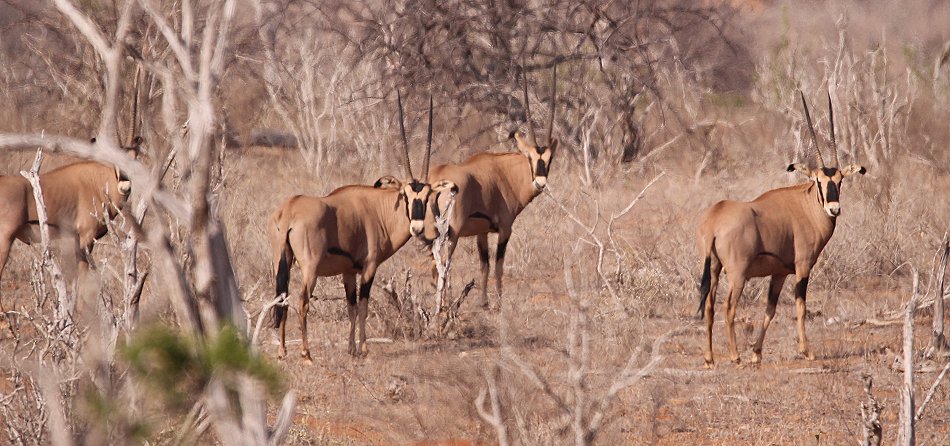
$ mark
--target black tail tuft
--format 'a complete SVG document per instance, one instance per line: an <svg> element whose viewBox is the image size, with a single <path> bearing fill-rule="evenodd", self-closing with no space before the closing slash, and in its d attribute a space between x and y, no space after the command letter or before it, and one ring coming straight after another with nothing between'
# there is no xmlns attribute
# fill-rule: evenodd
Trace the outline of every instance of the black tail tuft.
<svg viewBox="0 0 950 446"><path fill-rule="evenodd" d="M275 296L286 295L289 289L290 269L286 254L282 254L279 262L276 280L276 285ZM273 306L274 312L273 310L275 324L275 328L279 328L281 323L286 317L287 309L286 305L281 304Z"/></svg>
<svg viewBox="0 0 950 446"><path fill-rule="evenodd" d="M711 258L707 256L704 263L703 271L700 283L700 302L698 312L700 315L702 314L710 291L711 283Z"/></svg>

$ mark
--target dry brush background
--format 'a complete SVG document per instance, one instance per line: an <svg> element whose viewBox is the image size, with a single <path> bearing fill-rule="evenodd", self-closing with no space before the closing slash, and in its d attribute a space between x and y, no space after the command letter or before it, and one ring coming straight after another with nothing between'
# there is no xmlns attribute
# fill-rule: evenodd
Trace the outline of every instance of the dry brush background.
<svg viewBox="0 0 950 446"><path fill-rule="evenodd" d="M311 307L312 367L294 356L277 362L274 330L263 328L260 351L222 333L178 338L183 323L165 272L174 263L203 317L220 297L202 298L203 227L160 208L146 215L144 228L168 243L145 243L136 263L146 277L135 331L126 307L127 220L118 219L114 233L99 240L71 336L61 336L39 249L16 243L0 287L7 314L0 328L0 423L7 443L228 443L221 428L229 419L213 408L215 392L232 392L238 413L268 402L266 424L275 425L285 394L297 400L287 438L258 436L292 444L852 444L862 439L863 376L872 377L886 443L897 439L902 347L900 317L918 269L923 300L934 300L936 252L950 224L950 5L937 1L679 2L546 1L542 2L335 0L141 2L131 2L123 70L119 135L126 135L135 67L142 67L142 131L147 147L140 160L149 170L177 150L162 189L188 203L207 202L212 249L216 224L223 228L238 290L250 327L273 297L273 275L264 222L283 199L294 194L324 195L342 184L369 184L381 175L399 172L395 90L403 91L414 159L422 159L427 94L436 100L433 163L458 162L481 150L509 151L508 132L525 126L519 75L527 67L536 129L547 123L550 66L558 63L558 106L554 132L561 142L547 189L517 219L506 262L506 296L488 294L499 310L486 313L467 300L442 333L415 310L432 307L428 252L414 239L380 268L370 306L368 358L353 359L345 353L346 310L339 278L320 279ZM695 312L701 260L694 245L694 225L701 211L722 198L750 200L767 190L801 181L783 168L808 156L796 89L818 105L831 92L842 159L864 163L869 175L848 180L842 191L843 215L810 280L808 328L817 362L797 357L790 284L782 295L760 368L737 368L723 361L727 342L716 337L717 370L701 370L703 331ZM55 4L2 0L0 9L0 132L96 136L109 84L103 59ZM204 42L218 38L205 29L225 29L219 70L207 77L208 97L189 96L174 46L162 32L159 17L200 60ZM920 444L950 443L950 392L939 386L916 428ZM918 404L948 360L924 357L932 315L927 307L917 312ZM739 343L747 346L764 313L765 282L751 282L739 307ZM474 240L464 238L453 262L451 297L479 274ZM128 3L92 0L75 4L110 37ZM36 149L0 152L2 175L18 175L32 164ZM201 150L192 152L193 108L202 105L210 118ZM204 192L196 187L193 152L207 165ZM827 111L813 105L821 140L828 136ZM47 155L43 171L72 161L66 155ZM169 372L165 357L191 364ZM294 305L288 333L299 336Z"/></svg>

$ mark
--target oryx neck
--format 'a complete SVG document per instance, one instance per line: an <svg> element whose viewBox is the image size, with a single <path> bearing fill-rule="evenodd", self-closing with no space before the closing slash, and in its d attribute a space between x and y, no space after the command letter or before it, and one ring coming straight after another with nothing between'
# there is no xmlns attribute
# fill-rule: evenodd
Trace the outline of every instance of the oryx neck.
<svg viewBox="0 0 950 446"><path fill-rule="evenodd" d="M802 214L806 216L816 229L822 232L826 232L829 239L836 225L836 218L831 217L825 212L820 195L822 192L817 184L813 181L800 184L801 190L799 198L802 208Z"/></svg>
<svg viewBox="0 0 950 446"><path fill-rule="evenodd" d="M520 201L526 205L541 193L534 185L534 177L532 173L531 162L529 158L521 153L510 153L505 165L508 171L508 180L513 190Z"/></svg>

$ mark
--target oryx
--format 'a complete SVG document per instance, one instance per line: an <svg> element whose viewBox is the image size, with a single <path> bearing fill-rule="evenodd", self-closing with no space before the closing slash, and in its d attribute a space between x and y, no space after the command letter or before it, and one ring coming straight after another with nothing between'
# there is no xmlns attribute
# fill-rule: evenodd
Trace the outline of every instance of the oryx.
<svg viewBox="0 0 950 446"><path fill-rule="evenodd" d="M402 134L406 183L388 175L381 178L372 186L352 185L340 187L324 197L294 196L284 202L271 216L267 226L273 254L273 268L276 278L276 296L287 294L290 268L296 260L303 274L299 313L302 336L302 357L310 361L307 325L308 304L317 277L342 275L350 320L349 353L355 355L366 353L365 321L367 316L370 291L377 268L414 236L422 233L430 194L455 187L448 180L432 185L418 180L411 171L401 100L397 93ZM286 355L285 340L287 315L286 306L274 306L275 324L279 331L280 344L278 358ZM430 97L429 132L425 158L427 166L431 147L432 102ZM359 345L354 340L357 318L359 322Z"/></svg>
<svg viewBox="0 0 950 446"><path fill-rule="evenodd" d="M531 121L526 74L524 80L524 98L527 123L530 139L516 132L509 133L509 139L514 140L519 153L479 153L460 164L450 164L435 166L428 176L430 182L449 180L458 188L454 210L449 222L446 263L449 264L460 237L475 236L481 265L481 305L488 308L487 289L489 266L488 233L498 233L495 268L495 279L498 295L501 296L505 254L515 220L528 204L544 190L552 160L559 141L552 138L556 99L556 64L553 69L550 117L546 145L539 145ZM436 236L435 229L427 227L425 238L431 239Z"/></svg>
<svg viewBox="0 0 950 446"><path fill-rule="evenodd" d="M128 199L132 185L128 178L116 167L93 161L82 161L60 167L40 176L40 185L43 195L49 227L54 234L71 239L79 264L80 272L88 268L89 256L96 241L107 233L106 218L113 219ZM0 176L0 276L5 267L12 244L17 238L28 245L40 240L36 203L30 183L20 174L5 176ZM125 148L131 157L136 157L143 141L140 136L132 136Z"/></svg>
<svg viewBox="0 0 950 446"><path fill-rule="evenodd" d="M812 169L801 163L789 165L787 171L800 173L810 178L807 182L766 192L751 202L720 201L706 211L698 227L697 236L700 253L705 262L700 283L700 311L705 310L707 338L705 365L710 368L713 364L712 333L716 289L720 272L725 268L729 283L725 320L732 362L740 363L734 328L735 310L745 283L749 278L771 276L766 312L760 332L752 347L754 364L760 361L763 338L773 317L780 292L788 275L795 274L795 294L800 353L810 361L815 358L809 349L805 333L806 291L810 273L824 247L833 234L841 210L839 201L842 179L856 173L865 174L865 168L859 165L839 166L830 93L828 99L833 166L829 167L824 164L805 99L801 93L802 103L818 168Z"/></svg>

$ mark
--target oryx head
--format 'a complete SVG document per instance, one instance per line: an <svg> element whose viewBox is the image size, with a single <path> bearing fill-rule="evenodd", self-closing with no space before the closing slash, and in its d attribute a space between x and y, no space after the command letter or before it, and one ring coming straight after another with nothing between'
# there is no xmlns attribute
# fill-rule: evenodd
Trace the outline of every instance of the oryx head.
<svg viewBox="0 0 950 446"><path fill-rule="evenodd" d="M120 197L126 198L130 195L132 186L131 181L125 173L121 171L118 166L113 166L117 187L117 191ZM140 136L136 136L131 139L129 143L121 148L122 150L126 151L127 155L133 159L136 159L141 149L141 145L145 140ZM97 140L96 138L91 138L89 143L95 144Z"/></svg>
<svg viewBox="0 0 950 446"><path fill-rule="evenodd" d="M840 202L840 193L843 178L858 173L863 175L867 171L862 165L853 164L843 168L839 166L835 135L833 113L830 93L828 99L832 158L834 166L829 167L824 164L822 155L818 146L813 125L803 93L800 92L803 107L818 168L812 169L802 162L789 165L787 169L790 172L796 171L809 177L815 184L816 192L815 197L818 203L829 217L834 218L840 215L841 211Z"/></svg>
<svg viewBox="0 0 950 446"><path fill-rule="evenodd" d="M397 98L400 126L403 143L403 163L407 180L403 182L393 176L384 176L375 182L374 187L383 189L399 191L397 205L403 204L405 210L405 214L409 222L409 233L416 238L424 233L426 211L430 199L441 190L457 187L451 181L443 180L434 185L430 185L427 181L431 151L432 135L433 104L432 97L429 98L429 118L427 144L422 179L416 178L412 173L409 153L408 142L405 131L401 96L397 90Z"/></svg>
<svg viewBox="0 0 950 446"><path fill-rule="evenodd" d="M558 140L553 138L553 128L555 112L556 90L556 72L557 64L555 63L553 68L552 83L552 90L550 106L550 117L546 145L541 145L536 137L531 118L526 75L523 71L524 79L523 88L526 120L529 133L529 140L515 130L509 134L509 138L516 140L518 149L528 160L534 188L539 192L546 188L547 178L554 155L558 145Z"/></svg>

